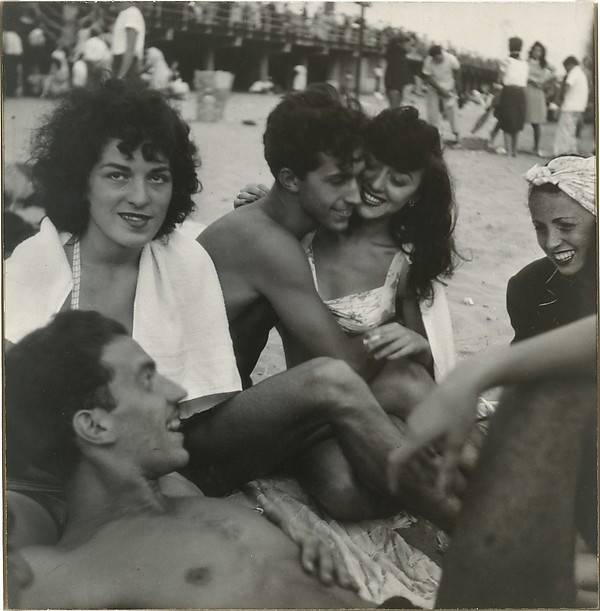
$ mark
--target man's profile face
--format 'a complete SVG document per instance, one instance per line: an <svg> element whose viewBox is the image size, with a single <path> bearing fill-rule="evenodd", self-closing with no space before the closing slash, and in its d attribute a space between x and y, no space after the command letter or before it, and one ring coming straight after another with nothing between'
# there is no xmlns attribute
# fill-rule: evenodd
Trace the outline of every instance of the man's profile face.
<svg viewBox="0 0 600 611"><path fill-rule="evenodd" d="M444 54L440 53L436 55L431 56L434 63L438 64L442 63L443 59L443 55Z"/></svg>
<svg viewBox="0 0 600 611"><path fill-rule="evenodd" d="M145 477L156 478L186 465L190 456L183 447L183 434L179 432L180 424L178 403L187 396L183 389L158 373L154 362L134 340L127 336L120 336L103 348L102 363L114 373L108 386L117 406L109 414L114 421L117 438L114 449L123 455L125 461L130 459Z"/></svg>
<svg viewBox="0 0 600 611"><path fill-rule="evenodd" d="M307 173L304 179L299 181L300 206L306 214L312 218L316 226L321 226L333 231L343 231L348 228L348 223L354 207L360 203L360 192L358 179L364 167L364 154L362 148L357 148L353 154L351 164L341 166L337 158L322 152L318 152L319 166L314 170Z"/></svg>

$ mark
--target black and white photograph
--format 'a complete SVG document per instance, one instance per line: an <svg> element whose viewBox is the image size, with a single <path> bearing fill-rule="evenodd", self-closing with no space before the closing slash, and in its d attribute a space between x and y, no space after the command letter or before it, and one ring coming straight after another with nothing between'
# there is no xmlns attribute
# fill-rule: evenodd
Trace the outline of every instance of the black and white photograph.
<svg viewBox="0 0 600 611"><path fill-rule="evenodd" d="M597 342L598 288L597 167L597 5L594 0L502 2L410 1L2 1L2 116L4 400L4 609L115 609L598 608Z"/></svg>

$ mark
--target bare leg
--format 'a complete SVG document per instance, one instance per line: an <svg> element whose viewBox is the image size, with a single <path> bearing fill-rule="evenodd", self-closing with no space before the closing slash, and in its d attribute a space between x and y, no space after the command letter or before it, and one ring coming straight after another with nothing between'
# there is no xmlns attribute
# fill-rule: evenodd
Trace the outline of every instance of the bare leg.
<svg viewBox="0 0 600 611"><path fill-rule="evenodd" d="M532 126L534 137L534 152L535 152L539 151L540 137L540 125L538 124L532 124Z"/></svg>
<svg viewBox="0 0 600 611"><path fill-rule="evenodd" d="M575 494L581 455L581 436L587 421L596 404L595 380L576 378L565 381L549 382L504 392L499 410L492 421L489 436L445 559L445 565L436 605L445 608L465 608L472 607L505 608L564 607L574 604L573 562L575 539Z"/></svg>
<svg viewBox="0 0 600 611"><path fill-rule="evenodd" d="M442 495L435 483L435 467L432 463L429 469L404 471L400 492L394 497L384 492L375 491L356 477L351 466L335 440L325 440L302 454L295 463L297 476L304 488L319 506L332 517L344 521L355 521L388 517L403 509L415 515L426 519L445 531L450 532L454 526L460 506L458 499L452 496Z"/></svg>
<svg viewBox="0 0 600 611"><path fill-rule="evenodd" d="M314 442L314 435L328 425L359 479L375 490L387 491L385 476L388 452L401 442L400 432L391 424L389 417L374 398L367 385L346 363L328 358L314 359L268 379L241 393L216 408L195 417L185 424L186 446L190 452L190 464L185 474L207 494L221 494L252 479L272 472Z"/></svg>
<svg viewBox="0 0 600 611"><path fill-rule="evenodd" d="M519 132L516 132L511 135L512 141L512 156L516 156L517 154L517 148L518 144Z"/></svg>
<svg viewBox="0 0 600 611"><path fill-rule="evenodd" d="M416 405L437 385L431 376L423 366L406 358L394 360L386 361L382 368L368 383L371 391L379 403L388 414L393 414L404 419L412 409Z"/></svg>
<svg viewBox="0 0 600 611"><path fill-rule="evenodd" d="M510 154L511 150L511 138L509 133L505 131L503 132L504 140L504 147L506 151L506 154Z"/></svg>

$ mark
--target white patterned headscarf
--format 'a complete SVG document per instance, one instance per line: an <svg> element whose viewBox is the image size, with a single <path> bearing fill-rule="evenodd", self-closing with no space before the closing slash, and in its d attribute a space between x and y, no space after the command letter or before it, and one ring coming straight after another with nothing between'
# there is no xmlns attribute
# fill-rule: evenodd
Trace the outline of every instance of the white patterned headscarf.
<svg viewBox="0 0 600 611"><path fill-rule="evenodd" d="M553 184L591 213L596 216L595 196L596 174L596 157L561 156L554 159L545 166L534 165L524 176L531 187L546 184Z"/></svg>

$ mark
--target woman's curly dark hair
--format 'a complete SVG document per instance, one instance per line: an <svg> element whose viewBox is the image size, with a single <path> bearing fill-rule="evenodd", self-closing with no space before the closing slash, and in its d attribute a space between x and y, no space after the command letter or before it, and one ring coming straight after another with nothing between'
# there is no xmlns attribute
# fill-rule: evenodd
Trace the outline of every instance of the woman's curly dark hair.
<svg viewBox="0 0 600 611"><path fill-rule="evenodd" d="M409 285L421 300L429 299L432 295L431 281L441 276L449 277L456 266L457 255L453 235L456 222L456 211L451 180L442 153L441 140L438 130L419 117L418 111L410 106L384 110L370 121L365 131L366 148L382 163L403 173L424 170L422 181L417 193L418 201L412 205L406 205L392 217L390 224L391 234L398 244L408 252L412 261ZM412 251L407 249L407 244L412 244Z"/></svg>
<svg viewBox="0 0 600 611"><path fill-rule="evenodd" d="M166 217L155 238L167 235L196 208L191 195L202 189L195 170L199 165L196 146L190 139L190 128L160 93L117 80L109 80L94 89L76 89L70 92L36 132L32 140L33 182L49 218L59 230L81 236L87 228L89 220L88 183L90 174L108 141L113 138L120 139L124 150L135 151L143 144L150 144L142 149L144 155L158 151L167 157L171 168L173 191Z"/></svg>

